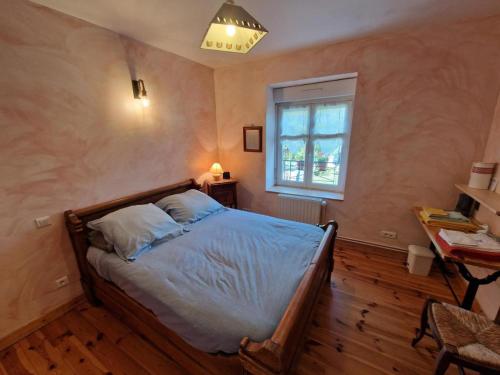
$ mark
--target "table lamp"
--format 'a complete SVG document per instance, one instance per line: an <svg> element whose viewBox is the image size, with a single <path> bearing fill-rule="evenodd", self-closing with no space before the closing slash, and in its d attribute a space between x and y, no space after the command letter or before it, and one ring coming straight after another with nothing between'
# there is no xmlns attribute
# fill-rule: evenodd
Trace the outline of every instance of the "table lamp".
<svg viewBox="0 0 500 375"><path fill-rule="evenodd" d="M210 169L210 173L212 174L215 181L219 181L223 172L223 170L221 166L218 162L214 162L216 163L213 163Z"/></svg>

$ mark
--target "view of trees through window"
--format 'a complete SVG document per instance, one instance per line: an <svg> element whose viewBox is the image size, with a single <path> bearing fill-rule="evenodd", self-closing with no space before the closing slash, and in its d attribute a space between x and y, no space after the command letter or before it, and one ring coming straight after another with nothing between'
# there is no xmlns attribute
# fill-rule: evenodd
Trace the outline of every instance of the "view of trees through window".
<svg viewBox="0 0 500 375"><path fill-rule="evenodd" d="M279 139L280 155L280 174L282 183L313 185L325 185L335 186L339 185L342 165L343 148L348 128L349 103L328 103L324 104L316 104L284 105L279 109L280 117L280 135Z"/></svg>

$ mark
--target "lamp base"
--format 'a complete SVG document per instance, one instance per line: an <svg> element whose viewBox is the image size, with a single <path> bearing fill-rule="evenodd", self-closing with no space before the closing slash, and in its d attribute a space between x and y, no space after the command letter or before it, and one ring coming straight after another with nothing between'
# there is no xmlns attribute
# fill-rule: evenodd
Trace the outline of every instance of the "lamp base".
<svg viewBox="0 0 500 375"><path fill-rule="evenodd" d="M214 182L215 181L220 181L221 179L221 175L213 175Z"/></svg>

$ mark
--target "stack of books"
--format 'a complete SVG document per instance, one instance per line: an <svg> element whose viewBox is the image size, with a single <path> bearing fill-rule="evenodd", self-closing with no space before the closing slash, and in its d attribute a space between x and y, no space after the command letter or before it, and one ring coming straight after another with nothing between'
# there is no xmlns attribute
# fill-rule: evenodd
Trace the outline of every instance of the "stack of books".
<svg viewBox="0 0 500 375"><path fill-rule="evenodd" d="M500 261L500 243L486 234L482 233L466 233L457 231L441 229L436 236L436 240L442 249L452 254L451 255L481 258L487 260Z"/></svg>
<svg viewBox="0 0 500 375"><path fill-rule="evenodd" d="M478 228L478 226L470 221L471 220L464 216L460 213L455 211L446 211L442 209L426 207L423 207L420 212L420 216L423 222L428 225L446 229L456 230L460 231L469 232L475 232Z"/></svg>

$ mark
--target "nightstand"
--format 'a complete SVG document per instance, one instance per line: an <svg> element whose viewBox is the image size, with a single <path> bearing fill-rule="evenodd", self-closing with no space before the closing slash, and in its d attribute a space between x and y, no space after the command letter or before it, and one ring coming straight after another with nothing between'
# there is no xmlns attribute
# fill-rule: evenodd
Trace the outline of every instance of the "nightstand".
<svg viewBox="0 0 500 375"><path fill-rule="evenodd" d="M223 205L228 207L237 208L237 193L236 188L237 180L233 179L228 179L226 180L222 179L218 181L211 180L207 182L207 194L216 200Z"/></svg>

